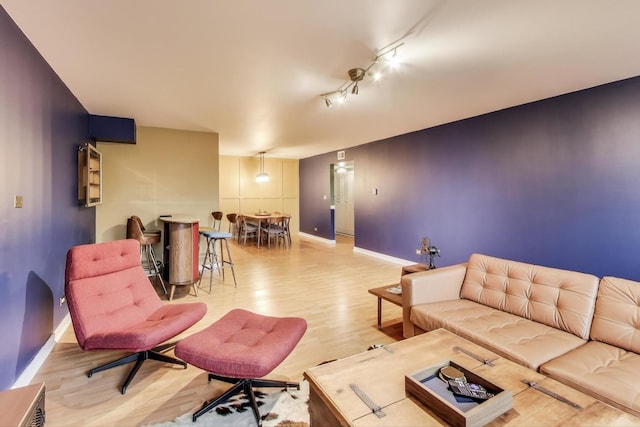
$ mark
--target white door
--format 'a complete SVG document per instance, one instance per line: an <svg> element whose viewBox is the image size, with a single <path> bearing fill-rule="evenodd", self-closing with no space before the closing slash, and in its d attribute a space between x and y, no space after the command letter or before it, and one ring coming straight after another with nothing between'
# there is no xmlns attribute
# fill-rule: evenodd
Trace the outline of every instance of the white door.
<svg viewBox="0 0 640 427"><path fill-rule="evenodd" d="M336 170L334 174L335 217L335 232L341 234L354 236L354 201L353 196L354 174L354 170L352 162L348 162L352 164L345 167L340 170Z"/></svg>

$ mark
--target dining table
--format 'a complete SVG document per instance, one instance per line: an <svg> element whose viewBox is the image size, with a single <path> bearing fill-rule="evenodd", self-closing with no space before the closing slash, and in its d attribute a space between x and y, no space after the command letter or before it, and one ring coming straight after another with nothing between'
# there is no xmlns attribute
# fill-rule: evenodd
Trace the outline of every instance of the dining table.
<svg viewBox="0 0 640 427"><path fill-rule="evenodd" d="M258 228L257 245L259 248L261 245L261 241L262 231L261 233L262 222L271 219L281 220L285 215L281 213L257 212L259 213L243 213L242 215L248 220L256 224Z"/></svg>

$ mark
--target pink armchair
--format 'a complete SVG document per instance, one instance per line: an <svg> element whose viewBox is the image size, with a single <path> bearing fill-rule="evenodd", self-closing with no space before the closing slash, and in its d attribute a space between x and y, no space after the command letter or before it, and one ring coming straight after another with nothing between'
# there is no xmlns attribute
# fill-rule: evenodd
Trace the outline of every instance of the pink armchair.
<svg viewBox="0 0 640 427"><path fill-rule="evenodd" d="M67 255L65 278L65 291L75 335L81 348L86 351L117 350L134 353L88 371L89 378L95 373L128 363L136 362L121 388L123 394L144 361L149 359L186 366L184 361L159 353L172 347L176 343L164 343L200 321L208 309L204 303L163 304L147 277L141 265L140 256L140 243L135 240L130 239L103 243L82 245L71 248Z"/></svg>

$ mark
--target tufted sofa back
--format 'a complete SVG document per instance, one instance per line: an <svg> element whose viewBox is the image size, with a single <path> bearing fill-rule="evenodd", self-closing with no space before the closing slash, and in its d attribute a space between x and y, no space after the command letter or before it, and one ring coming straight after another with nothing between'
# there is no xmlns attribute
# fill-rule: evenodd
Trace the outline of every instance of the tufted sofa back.
<svg viewBox="0 0 640 427"><path fill-rule="evenodd" d="M640 282L611 277L604 277L601 281L597 299L591 333L591 339L599 341L640 354Z"/></svg>
<svg viewBox="0 0 640 427"><path fill-rule="evenodd" d="M144 321L163 304L142 269L140 258L140 243L135 240L129 239L102 243L76 246L70 249L67 254L65 277L65 292L74 329L79 344L84 350L86 339L97 334L104 334L125 329L129 325Z"/></svg>
<svg viewBox="0 0 640 427"><path fill-rule="evenodd" d="M534 265L476 254L470 257L461 291L461 297L571 333L583 339L588 339L598 290L599 280L596 276L577 272Z"/></svg>

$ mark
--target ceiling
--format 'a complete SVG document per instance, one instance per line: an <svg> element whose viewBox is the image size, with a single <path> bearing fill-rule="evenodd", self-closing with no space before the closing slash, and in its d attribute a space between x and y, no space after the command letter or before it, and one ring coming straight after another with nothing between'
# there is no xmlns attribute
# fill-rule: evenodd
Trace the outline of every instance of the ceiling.
<svg viewBox="0 0 640 427"><path fill-rule="evenodd" d="M267 150L267 157L301 158L361 144L633 76L640 75L640 0L303 0L55 0L0 0L1 4L86 109L93 114L134 118L139 126L218 132L220 154L250 156ZM327 108L320 94L337 90L348 78L349 68L368 67L378 50L403 37L404 45L397 50L402 65L376 82L368 76L359 85L359 95L349 95L346 103Z"/></svg>

